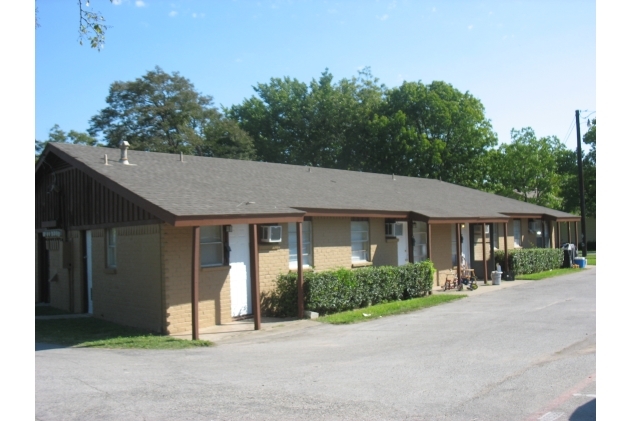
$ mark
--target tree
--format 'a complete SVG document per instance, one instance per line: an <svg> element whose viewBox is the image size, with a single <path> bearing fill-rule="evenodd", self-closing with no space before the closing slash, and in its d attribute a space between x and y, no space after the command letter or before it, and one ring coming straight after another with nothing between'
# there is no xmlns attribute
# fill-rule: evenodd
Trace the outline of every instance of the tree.
<svg viewBox="0 0 631 421"><path fill-rule="evenodd" d="M378 115L371 120L372 135L369 139L367 166L371 171L437 179L485 190L488 177L488 151L498 142L489 120L485 118L483 104L468 92L462 93L449 84L441 81L435 81L428 85L424 85L420 82L405 82L399 87L387 91Z"/></svg>
<svg viewBox="0 0 631 421"><path fill-rule="evenodd" d="M496 193L539 205L558 209L562 207L562 201L559 196L563 182L563 176L571 165L572 153L559 140L556 136L537 138L533 129L529 127L511 131L512 144L503 144L492 156L493 180Z"/></svg>
<svg viewBox="0 0 631 421"><path fill-rule="evenodd" d="M585 190L586 215L592 217L596 217L596 119L591 120L591 126L583 138L583 143L591 146L583 161L584 188Z"/></svg>
<svg viewBox="0 0 631 421"><path fill-rule="evenodd" d="M487 153L497 142L489 120L485 119L482 103L468 93L461 93L445 82L434 82L426 87L421 82L405 83L400 87L388 90L375 79L368 68L361 71L358 76L333 83L333 77L326 69L317 80L313 80L308 84L286 77L282 79L274 78L267 84L259 84L255 87L256 95L231 108L227 114L253 137L259 158L265 161L373 172L435 178L477 188L485 188L488 175Z"/></svg>
<svg viewBox="0 0 631 421"><path fill-rule="evenodd" d="M314 79L308 84L289 78L272 78L268 84L259 83L254 89L257 95L245 100L242 104L232 106L226 114L253 137L259 159L270 162L317 166L346 169L358 169L356 148L363 131L365 131L370 117L381 96L381 88L376 85L377 80L370 75L369 69L365 69L352 79L343 79L335 85L332 81L334 76L326 69L318 80Z"/></svg>
<svg viewBox="0 0 631 421"><path fill-rule="evenodd" d="M48 139L43 141L35 140L35 154L37 158L40 155L47 143L52 142L67 143L80 144L92 146L97 146L98 141L85 132L79 132L72 130L67 133L61 129L59 125L55 124L50 130Z"/></svg>
<svg viewBox="0 0 631 421"><path fill-rule="evenodd" d="M89 132L92 136L103 135L105 143L111 147L115 147L123 140L129 141L131 149L173 153L181 152L194 155L244 159L253 159L255 155L252 139L235 124L227 120L212 103L212 97L203 95L197 91L192 83L177 72L168 75L159 66L141 77L129 82L115 81L110 87L106 101L108 106L91 118Z"/></svg>
<svg viewBox="0 0 631 421"><path fill-rule="evenodd" d="M81 0L76 0L79 8L79 44L83 46L83 42L87 40L92 48L96 48L99 52L104 47L105 37L105 33L110 27L105 24L105 19L101 13L88 10L90 6L90 1L88 0L83 4ZM39 22L38 8L36 5L35 12L35 27L37 28L41 26ZM112 4L114 0L109 0Z"/></svg>

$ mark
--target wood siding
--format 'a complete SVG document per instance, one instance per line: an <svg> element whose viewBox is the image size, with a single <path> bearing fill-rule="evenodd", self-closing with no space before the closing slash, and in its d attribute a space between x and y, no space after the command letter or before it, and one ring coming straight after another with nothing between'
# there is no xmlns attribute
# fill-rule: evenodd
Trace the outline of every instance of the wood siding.
<svg viewBox="0 0 631 421"><path fill-rule="evenodd" d="M156 218L148 212L115 193L84 173L74 168L70 168L52 172L46 172L37 176L35 190L36 199L35 218L35 230L41 230L45 228L80 229L103 227L110 225L132 224L136 225L145 221L150 222L155 222ZM55 221L55 226L46 226L42 224Z"/></svg>

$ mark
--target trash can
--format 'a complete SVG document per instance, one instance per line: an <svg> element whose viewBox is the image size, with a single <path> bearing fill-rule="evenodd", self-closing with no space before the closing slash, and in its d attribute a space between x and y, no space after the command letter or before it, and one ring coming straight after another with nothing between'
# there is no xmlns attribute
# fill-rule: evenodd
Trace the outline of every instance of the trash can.
<svg viewBox="0 0 631 421"><path fill-rule="evenodd" d="M578 268L585 268L586 266L586 259L583 257L577 257L574 259L574 263L580 267Z"/></svg>
<svg viewBox="0 0 631 421"><path fill-rule="evenodd" d="M492 278L492 284L495 285L499 285L501 284L501 280L502 272L498 271L493 271L491 272Z"/></svg>
<svg viewBox="0 0 631 421"><path fill-rule="evenodd" d="M573 263L574 265L574 261L577 256L576 255L576 250L575 245L570 243L567 243L563 245L563 263L562 267L565 268L571 268Z"/></svg>

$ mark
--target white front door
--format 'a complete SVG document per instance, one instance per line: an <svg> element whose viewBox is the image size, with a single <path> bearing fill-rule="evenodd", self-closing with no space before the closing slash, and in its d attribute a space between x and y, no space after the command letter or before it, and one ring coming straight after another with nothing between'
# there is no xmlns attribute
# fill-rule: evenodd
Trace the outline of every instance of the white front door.
<svg viewBox="0 0 631 421"><path fill-rule="evenodd" d="M86 234L86 259L87 285L88 307L88 313L93 314L92 286L92 238L91 231L87 229Z"/></svg>
<svg viewBox="0 0 631 421"><path fill-rule="evenodd" d="M401 232L397 232L398 244L398 265L402 266L408 263L409 259L408 248L408 239L407 222L397 222L397 224L401 224L402 228Z"/></svg>
<svg viewBox="0 0 631 421"><path fill-rule="evenodd" d="M252 313L251 300L250 265L249 232L247 223L246 224L232 225L232 231L229 235L230 256L229 260L231 265L230 274L231 310L232 317L236 317Z"/></svg>

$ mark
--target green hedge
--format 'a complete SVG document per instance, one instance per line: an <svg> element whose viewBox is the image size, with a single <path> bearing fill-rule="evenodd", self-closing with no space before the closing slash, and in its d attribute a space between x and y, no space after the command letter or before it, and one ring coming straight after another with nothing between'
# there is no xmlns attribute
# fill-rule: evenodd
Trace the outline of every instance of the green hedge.
<svg viewBox="0 0 631 421"><path fill-rule="evenodd" d="M363 307L388 301L408 299L425 295L432 290L434 267L431 261L424 262L397 267L384 266L378 267L370 267L352 270L346 269L339 269L334 271L314 272L308 272L304 274L304 289L305 309L327 314ZM265 315L280 317L295 317L297 313L297 302L296 273L289 273L283 275L279 275L276 281L276 288L270 292L262 294L262 310Z"/></svg>
<svg viewBox="0 0 631 421"><path fill-rule="evenodd" d="M509 250L509 266L508 271L512 276L535 273L560 268L563 262L563 250L550 248L528 248L526 249L517 249ZM495 252L495 261L503 266L504 264L504 250L499 250Z"/></svg>

